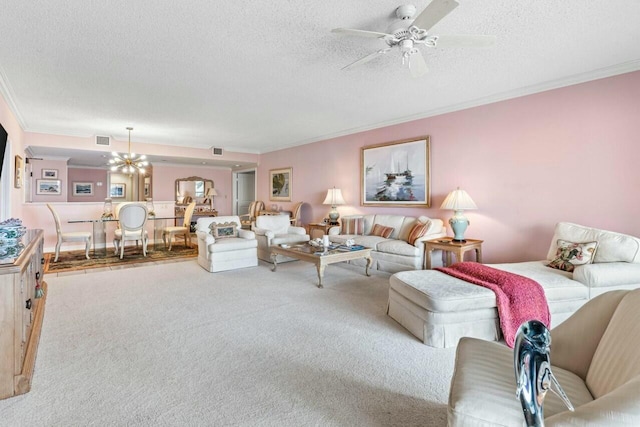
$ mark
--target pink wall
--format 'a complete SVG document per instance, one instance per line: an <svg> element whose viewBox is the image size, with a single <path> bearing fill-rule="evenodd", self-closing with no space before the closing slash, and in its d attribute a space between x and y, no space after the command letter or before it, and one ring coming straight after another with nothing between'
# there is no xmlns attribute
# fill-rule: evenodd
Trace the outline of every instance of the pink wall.
<svg viewBox="0 0 640 427"><path fill-rule="evenodd" d="M14 169L15 165L14 160L16 155L22 156L23 160L26 158L24 151L24 133L19 124L15 116L2 96L0 94L0 121L8 134L8 149L5 154L9 158L10 170L3 170L3 177L12 181L10 187L10 194L0 194L0 206L5 206L5 204L10 204L10 216L20 218L22 213L22 203L24 199L24 176L23 179L23 187L19 190L13 185Z"/></svg>
<svg viewBox="0 0 640 427"><path fill-rule="evenodd" d="M293 166L292 203L277 203L287 210L297 201L306 201L302 214L304 223L321 219L330 208L321 204L328 188L335 186L342 189L347 205L338 208L341 214L372 213L419 215L448 219L453 212L438 209L446 195L458 186L466 190L478 205L479 210L465 212L471 223L465 236L484 240L483 253L485 263L544 259L556 222L568 221L640 236L640 197L636 197L640 179L640 145L637 140L640 129L640 71L474 108L346 136L262 155L258 172L258 196L268 204L268 170ZM425 135L431 136L431 177L432 205L431 209L372 207L360 207L360 147Z"/></svg>
<svg viewBox="0 0 640 427"><path fill-rule="evenodd" d="M108 196L108 186L107 171L99 169L73 168L69 168L67 173L68 177L67 189L68 193L67 201L72 202L103 202ZM73 183L93 183L93 195L73 196Z"/></svg>

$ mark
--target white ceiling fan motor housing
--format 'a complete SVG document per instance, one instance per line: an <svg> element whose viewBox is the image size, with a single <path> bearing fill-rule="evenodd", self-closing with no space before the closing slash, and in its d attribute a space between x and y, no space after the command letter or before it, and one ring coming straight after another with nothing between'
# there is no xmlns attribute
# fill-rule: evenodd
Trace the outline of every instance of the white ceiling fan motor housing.
<svg viewBox="0 0 640 427"><path fill-rule="evenodd" d="M411 19L415 14L416 10L415 6L408 4L410 5L403 5L399 6L396 10L396 15L398 19L405 20Z"/></svg>
<svg viewBox="0 0 640 427"><path fill-rule="evenodd" d="M415 15L416 10L415 6L411 5L401 5L396 10L396 15L398 19L394 20L389 26L386 33L391 34L400 39L409 36L408 27L410 26L412 17Z"/></svg>

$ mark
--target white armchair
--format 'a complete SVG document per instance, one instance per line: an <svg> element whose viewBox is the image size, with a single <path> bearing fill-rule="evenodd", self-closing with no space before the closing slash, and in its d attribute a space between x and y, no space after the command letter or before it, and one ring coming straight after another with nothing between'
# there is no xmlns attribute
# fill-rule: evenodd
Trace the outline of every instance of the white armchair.
<svg viewBox="0 0 640 427"><path fill-rule="evenodd" d="M310 238L304 227L291 226L289 217L286 215L265 215L257 217L254 229L258 245L258 259L272 263L270 247L284 243L289 244L295 244L307 242ZM291 261L295 259L278 255L276 259L277 263Z"/></svg>
<svg viewBox="0 0 640 427"><path fill-rule="evenodd" d="M552 340L550 350L551 369L575 408L574 412L569 411L559 397L547 391L543 409L545 426L640 426L640 347L637 343L640 339L640 288L633 291L619 290L605 293L589 301L564 322L551 330ZM515 396L516 385L513 350L499 343L464 337L459 342L449 398L448 426L523 426L524 418L520 403Z"/></svg>
<svg viewBox="0 0 640 427"><path fill-rule="evenodd" d="M197 220L196 231L198 242L198 264L210 272L216 272L248 267L257 266L257 242L253 231L242 229L239 216L219 216L217 217L202 217Z"/></svg>

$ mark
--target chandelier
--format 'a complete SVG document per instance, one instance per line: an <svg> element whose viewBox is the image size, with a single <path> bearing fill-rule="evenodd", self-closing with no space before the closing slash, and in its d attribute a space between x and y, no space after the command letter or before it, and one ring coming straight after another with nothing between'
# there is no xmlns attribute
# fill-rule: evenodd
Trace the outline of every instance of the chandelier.
<svg viewBox="0 0 640 427"><path fill-rule="evenodd" d="M145 155L137 156L135 153L131 153L131 136L132 127L126 127L129 133L128 146L128 154L119 155L116 151L112 152L112 158L108 161L111 166L111 171L115 172L118 171L124 173L133 173L137 172L141 173L145 173L145 167L149 165Z"/></svg>

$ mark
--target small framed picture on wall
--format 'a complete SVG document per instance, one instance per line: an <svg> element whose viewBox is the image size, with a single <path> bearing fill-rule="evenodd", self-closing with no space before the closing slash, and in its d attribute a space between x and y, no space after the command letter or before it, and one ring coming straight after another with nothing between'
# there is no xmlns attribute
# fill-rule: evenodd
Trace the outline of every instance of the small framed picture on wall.
<svg viewBox="0 0 640 427"><path fill-rule="evenodd" d="M111 184L110 187L110 197L113 198L124 198L126 195L126 186L127 185L118 183L119 184Z"/></svg>
<svg viewBox="0 0 640 427"><path fill-rule="evenodd" d="M94 194L93 191L93 183L91 182L73 182L73 187L72 192L73 196L91 196Z"/></svg>
<svg viewBox="0 0 640 427"><path fill-rule="evenodd" d="M58 170L56 169L42 169L42 178L45 179L58 179Z"/></svg>
<svg viewBox="0 0 640 427"><path fill-rule="evenodd" d="M14 187L17 188L22 188L22 177L24 165L22 157L16 154L15 159L15 168Z"/></svg>
<svg viewBox="0 0 640 427"><path fill-rule="evenodd" d="M292 168L283 168L281 169L273 169L269 171L270 193L269 200L274 201L291 201L292 179Z"/></svg>
<svg viewBox="0 0 640 427"><path fill-rule="evenodd" d="M61 184L61 180L54 180L36 179L36 195L61 195L62 193Z"/></svg>

